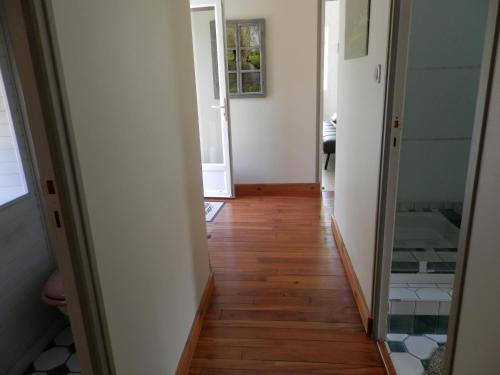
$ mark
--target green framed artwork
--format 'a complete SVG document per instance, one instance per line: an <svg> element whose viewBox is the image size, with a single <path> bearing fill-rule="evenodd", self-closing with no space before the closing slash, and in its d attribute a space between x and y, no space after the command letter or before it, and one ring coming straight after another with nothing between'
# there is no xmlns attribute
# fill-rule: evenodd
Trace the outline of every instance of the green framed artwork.
<svg viewBox="0 0 500 375"><path fill-rule="evenodd" d="M229 94L229 98L249 98L266 97L265 32L265 19L253 19L251 20L226 20L226 48ZM219 83L216 54L217 50L216 42L215 25L213 21L210 24L211 30L214 88L214 97L219 99Z"/></svg>
<svg viewBox="0 0 500 375"><path fill-rule="evenodd" d="M369 31L370 5L370 0L348 0L346 3L345 44L344 59L347 60L362 57L368 55Z"/></svg>

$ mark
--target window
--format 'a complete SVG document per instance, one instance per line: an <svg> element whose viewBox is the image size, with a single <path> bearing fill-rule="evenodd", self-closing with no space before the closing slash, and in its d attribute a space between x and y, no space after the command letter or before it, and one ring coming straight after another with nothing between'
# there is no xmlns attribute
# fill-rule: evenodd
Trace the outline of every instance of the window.
<svg viewBox="0 0 500 375"><path fill-rule="evenodd" d="M238 20L226 22L226 39L228 74L229 98L255 97L263 97L266 95L265 78L265 62L264 33L265 19L258 19L256 20ZM217 63L216 58L215 29L213 21L211 24L212 42L212 57L214 64L215 97L219 98Z"/></svg>
<svg viewBox="0 0 500 375"><path fill-rule="evenodd" d="M0 72L0 206L26 194L28 191L17 142L14 127L12 116L8 102L4 78Z"/></svg>

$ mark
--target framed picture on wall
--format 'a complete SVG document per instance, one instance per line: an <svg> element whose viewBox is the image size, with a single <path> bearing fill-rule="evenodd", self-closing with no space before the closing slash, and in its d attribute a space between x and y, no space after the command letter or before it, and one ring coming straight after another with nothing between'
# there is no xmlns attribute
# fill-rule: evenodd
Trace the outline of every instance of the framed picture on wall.
<svg viewBox="0 0 500 375"><path fill-rule="evenodd" d="M265 19L255 19L253 20L230 20L226 21L226 49L228 69L229 98L266 97L266 76L265 53ZM219 98L218 72L217 68L216 51L216 39L214 23L211 21L211 29L212 51L215 98Z"/></svg>
<svg viewBox="0 0 500 375"><path fill-rule="evenodd" d="M345 32L345 44L344 59L347 60L362 57L368 55L369 33L370 7L370 0L347 0L346 5Z"/></svg>

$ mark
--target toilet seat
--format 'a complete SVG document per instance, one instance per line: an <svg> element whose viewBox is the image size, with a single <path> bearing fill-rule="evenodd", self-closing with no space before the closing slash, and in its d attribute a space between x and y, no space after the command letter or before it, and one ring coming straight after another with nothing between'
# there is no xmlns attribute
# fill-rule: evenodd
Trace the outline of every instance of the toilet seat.
<svg viewBox="0 0 500 375"><path fill-rule="evenodd" d="M55 271L49 278L46 282L43 289L42 294L42 301L48 305L53 306L62 306L66 305L66 300L63 289L61 276L59 271Z"/></svg>
<svg viewBox="0 0 500 375"><path fill-rule="evenodd" d="M49 297L45 295L42 295L42 301L46 304L50 306L65 306L66 304L66 300L64 299L54 299Z"/></svg>

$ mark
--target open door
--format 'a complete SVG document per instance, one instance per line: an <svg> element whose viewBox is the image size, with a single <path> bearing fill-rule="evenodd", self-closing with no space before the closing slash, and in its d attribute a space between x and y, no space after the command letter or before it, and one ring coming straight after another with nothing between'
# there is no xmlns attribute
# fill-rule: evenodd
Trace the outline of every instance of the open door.
<svg viewBox="0 0 500 375"><path fill-rule="evenodd" d="M375 300L375 308L374 337L378 340L385 340L387 332L387 317L389 313L389 289L393 249L397 202L397 195L402 133L407 75L407 60L410 28L411 2L396 1L393 8L392 21L393 34L390 42L391 46L387 97L386 110L384 141L380 195L379 223L377 245L380 251L377 274L381 276L377 280L377 288L378 294Z"/></svg>
<svg viewBox="0 0 500 375"><path fill-rule="evenodd" d="M493 44L498 3L487 0L479 0L472 5L464 3L437 9L434 5L422 2L394 1L393 9L385 124L377 235L377 257L374 302L374 339L387 341L390 357L398 374L423 373L428 363L433 360L434 349L446 344L446 352L440 360L450 366L455 344L455 332L458 320L470 226L472 201L471 195L476 184L480 143L487 99L488 79L494 49ZM440 22L444 13L449 18L447 23ZM443 373L452 373L445 369Z"/></svg>
<svg viewBox="0 0 500 375"><path fill-rule="evenodd" d="M230 124L227 78L227 69L225 39L225 24L222 0L191 0L191 13L195 70L200 138L204 192L204 197L233 197L233 188L231 172L230 139L229 134Z"/></svg>

